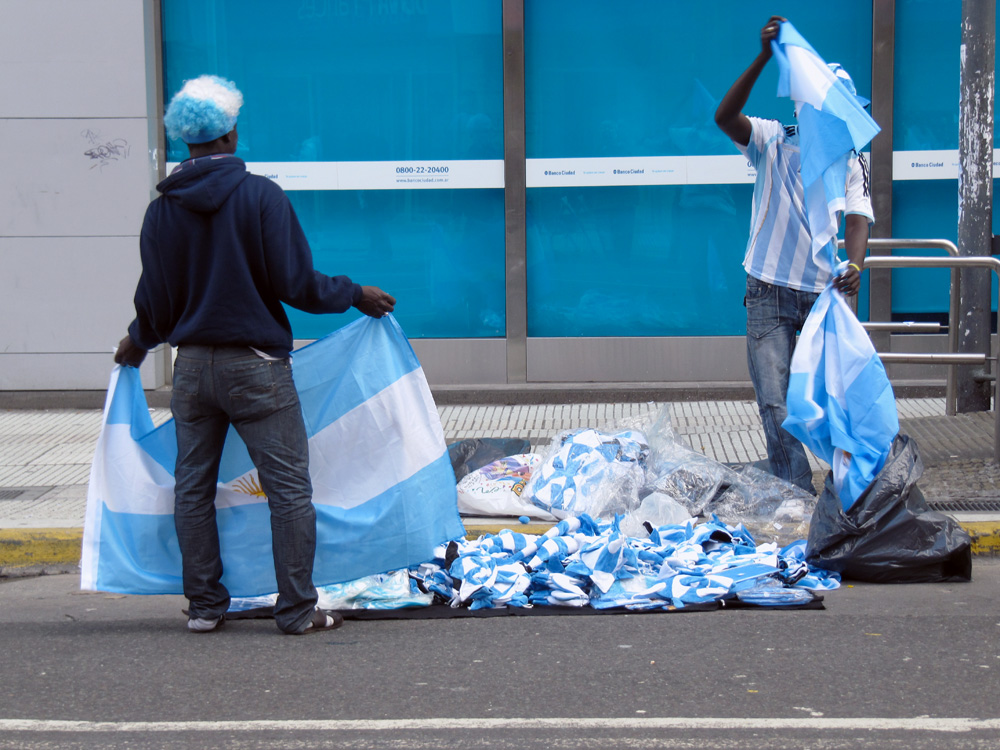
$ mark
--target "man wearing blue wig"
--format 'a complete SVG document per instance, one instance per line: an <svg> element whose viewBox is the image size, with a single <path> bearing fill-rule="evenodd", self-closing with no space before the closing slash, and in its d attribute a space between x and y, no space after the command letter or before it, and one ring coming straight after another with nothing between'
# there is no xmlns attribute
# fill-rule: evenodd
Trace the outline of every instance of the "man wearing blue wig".
<svg viewBox="0 0 1000 750"><path fill-rule="evenodd" d="M756 169L750 236L745 253L748 364L765 435L770 472L815 494L810 466L803 445L781 427L787 415L786 402L791 360L797 335L818 296L832 277L832 269L819 267L813 256L801 175L797 125L784 125L778 121L746 116L742 111L758 78L773 54L771 45L785 19L774 15L760 32L761 51L724 96L715 113L716 123ZM845 246L849 264L845 272L833 280L836 288L847 296L858 293L872 215L868 169L862 154L852 153L848 162L846 191ZM855 96L854 84L840 65L830 64L832 71Z"/></svg>
<svg viewBox="0 0 1000 750"><path fill-rule="evenodd" d="M236 122L244 97L232 82L214 76L203 76L187 82L168 105L164 120L167 136L186 142L191 155L156 187L161 194L147 209L140 236L142 271L134 298L136 314L114 357L118 364L137 367L150 349L165 341L177 347L171 406L176 427L178 453L175 471L175 523L182 557L184 594L189 601L188 629L197 633L212 632L222 625L231 598L221 579L223 572L214 502L224 441L230 425L240 434L257 469L271 512L272 548L278 592L274 615L278 628L289 634L318 632L342 625L342 617L316 608L318 597L312 578L316 541L316 516L309 473L307 435L291 370L292 331L282 303L313 313L341 313L353 306L368 316L381 317L394 310L395 299L377 287L358 285L346 276L329 277L315 270L310 248L286 194L270 179L248 173L244 162L234 156L238 140Z"/></svg>

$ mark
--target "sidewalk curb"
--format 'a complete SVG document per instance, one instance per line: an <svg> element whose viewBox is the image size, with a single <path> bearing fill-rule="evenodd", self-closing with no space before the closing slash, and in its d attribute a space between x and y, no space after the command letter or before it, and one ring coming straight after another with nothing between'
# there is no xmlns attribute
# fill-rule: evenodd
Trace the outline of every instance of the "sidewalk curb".
<svg viewBox="0 0 1000 750"><path fill-rule="evenodd" d="M10 529L0 530L0 578L66 572L77 572L79 568L83 533L83 529ZM541 535L553 526L549 522L533 521L523 525L515 517L510 519L469 519L465 521L466 539L473 540L485 534L496 534L505 529L527 534ZM959 521L960 526L972 537L972 555L979 557L1000 557L1000 520L985 521Z"/></svg>
<svg viewBox="0 0 1000 750"><path fill-rule="evenodd" d="M1000 556L1000 521L964 521L959 523L972 539L972 555L977 556Z"/></svg>
<svg viewBox="0 0 1000 750"><path fill-rule="evenodd" d="M32 529L0 529L0 577L18 575L18 576L59 572L74 572L78 569L81 555L83 532L82 528L34 528Z"/></svg>

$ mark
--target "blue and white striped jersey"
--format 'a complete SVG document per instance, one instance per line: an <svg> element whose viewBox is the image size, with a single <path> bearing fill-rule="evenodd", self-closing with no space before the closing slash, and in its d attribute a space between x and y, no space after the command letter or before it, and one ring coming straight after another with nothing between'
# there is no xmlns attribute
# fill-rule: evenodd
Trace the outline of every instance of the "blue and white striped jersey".
<svg viewBox="0 0 1000 750"><path fill-rule="evenodd" d="M752 133L748 146L736 145L757 172L753 197L750 235L744 260L744 268L749 275L768 283L804 291L821 292L834 273L824 258L819 266L810 249L811 241L806 215L803 184L801 178L797 126L784 126L779 121L751 117ZM846 212L863 215L873 222L868 165L863 156L854 154L849 161L846 191Z"/></svg>

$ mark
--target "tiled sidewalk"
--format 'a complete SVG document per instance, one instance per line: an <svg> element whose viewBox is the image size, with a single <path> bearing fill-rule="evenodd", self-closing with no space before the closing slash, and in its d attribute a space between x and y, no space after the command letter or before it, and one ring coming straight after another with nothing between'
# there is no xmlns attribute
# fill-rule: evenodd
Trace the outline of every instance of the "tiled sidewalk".
<svg viewBox="0 0 1000 750"><path fill-rule="evenodd" d="M607 428L627 420L635 420L667 406L674 431L688 439L693 449L719 461L741 463L759 460L766 454L755 403L747 401L701 402L565 404L494 406L442 406L438 409L447 443L474 437L515 437L528 439L535 451L543 452L553 437L563 430L585 427ZM0 412L0 528L70 528L82 526L91 461L101 424L100 410L8 411ZM898 403L901 418L944 417L944 399L901 399ZM171 418L168 409L150 409L155 425ZM824 465L812 457L814 471L825 471Z"/></svg>

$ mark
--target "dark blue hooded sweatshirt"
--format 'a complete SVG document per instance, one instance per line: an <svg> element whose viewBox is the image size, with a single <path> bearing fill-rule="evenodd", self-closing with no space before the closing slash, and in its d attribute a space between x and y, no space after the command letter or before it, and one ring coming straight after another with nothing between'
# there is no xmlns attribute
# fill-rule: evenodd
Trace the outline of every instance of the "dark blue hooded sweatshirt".
<svg viewBox="0 0 1000 750"><path fill-rule="evenodd" d="M247 172L244 161L233 156L217 155L185 161L156 187L161 195L148 206L140 237L142 272L135 296L136 318L128 329L133 342L148 350L161 343L253 347L275 357L287 357L293 344L291 328L281 303L312 313L342 313L361 300L362 289L345 276L330 277L314 270L310 247L284 190L270 180Z"/></svg>

